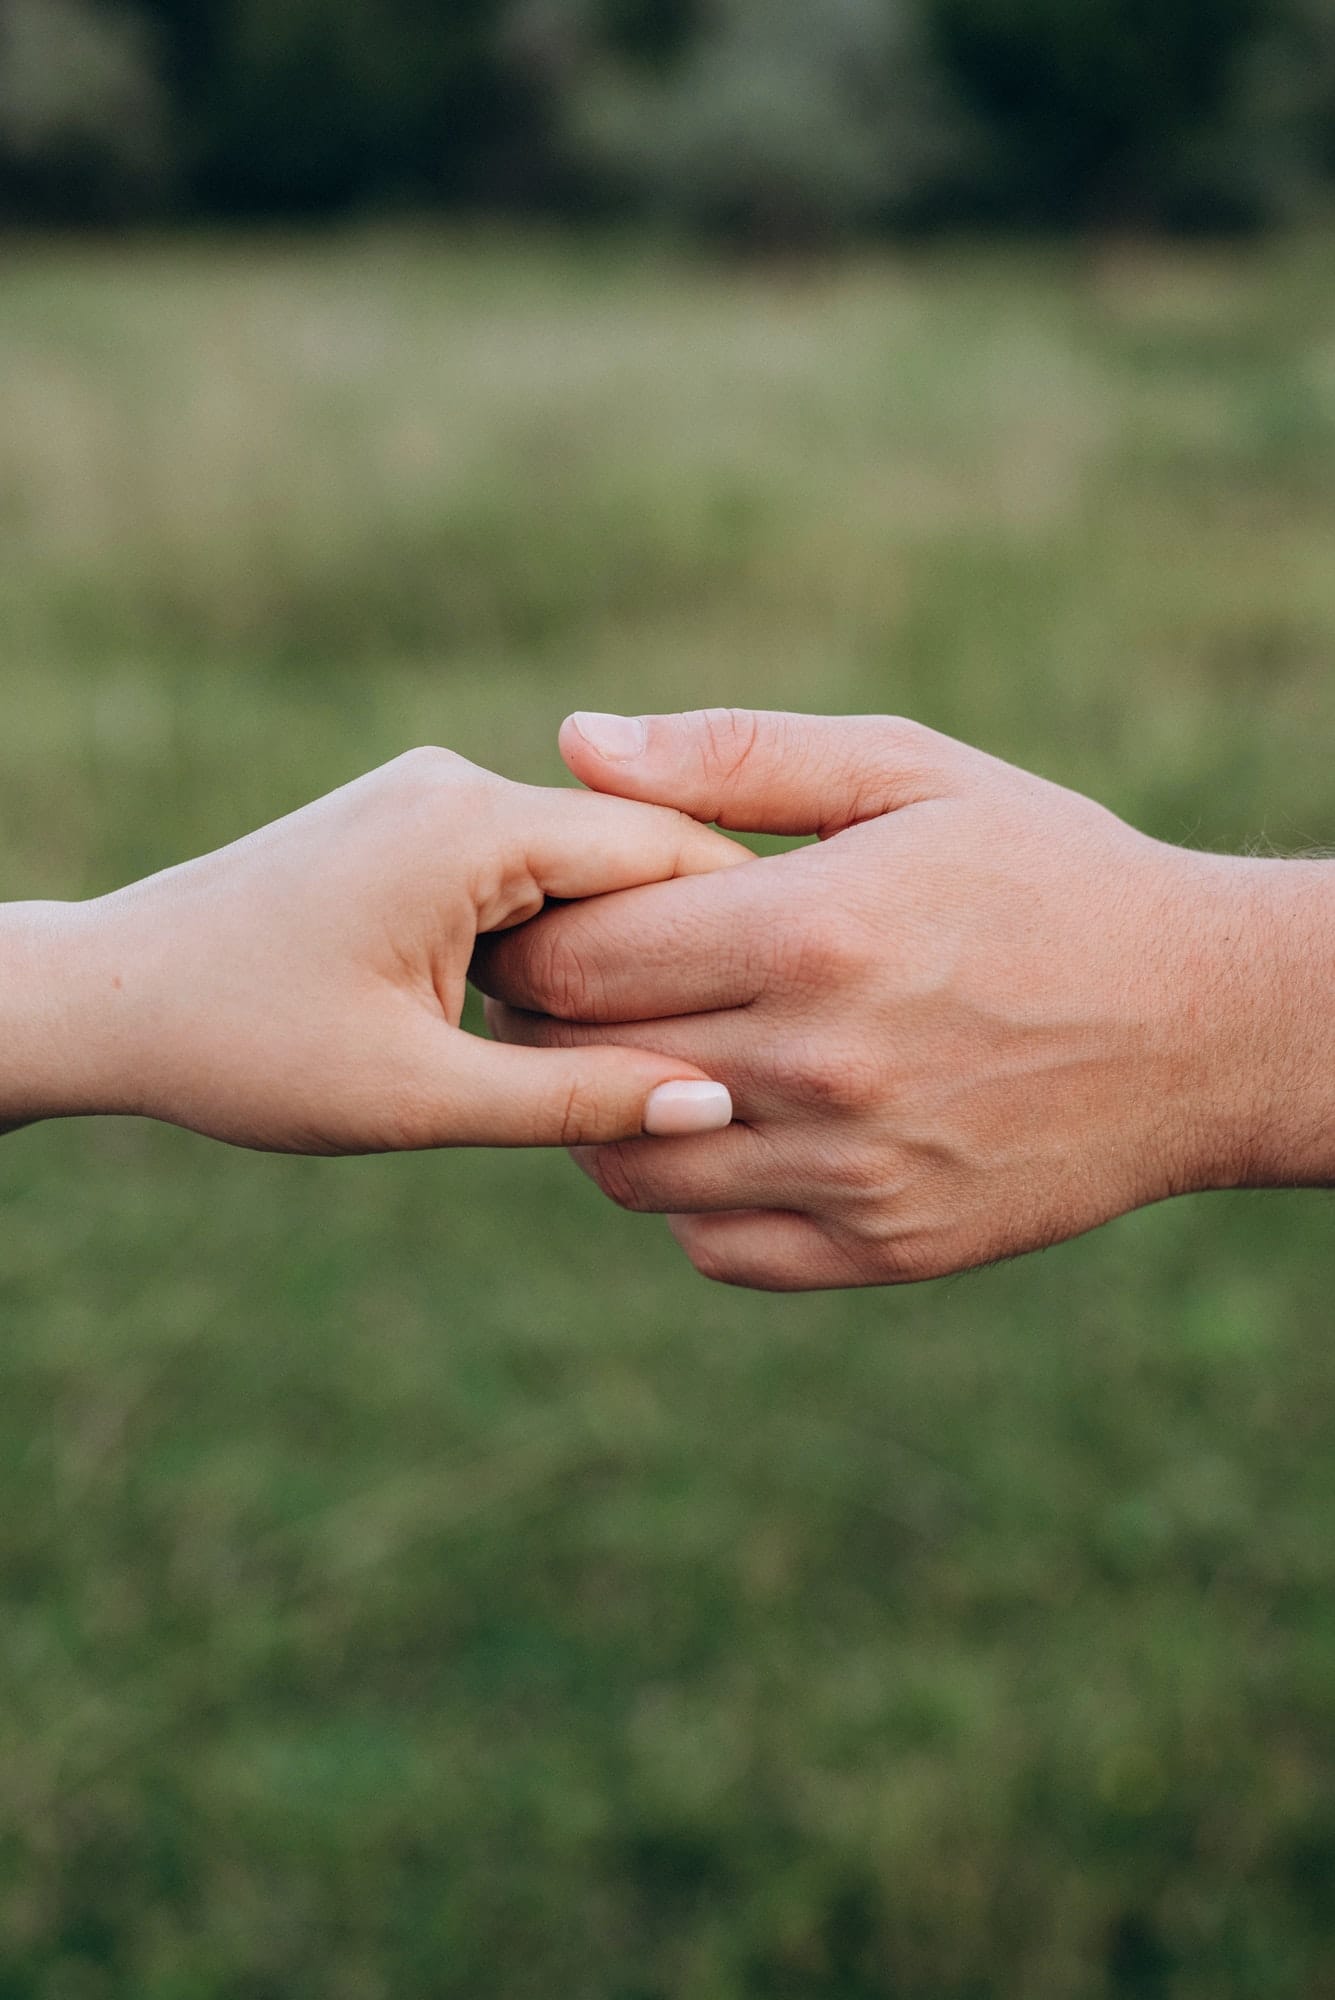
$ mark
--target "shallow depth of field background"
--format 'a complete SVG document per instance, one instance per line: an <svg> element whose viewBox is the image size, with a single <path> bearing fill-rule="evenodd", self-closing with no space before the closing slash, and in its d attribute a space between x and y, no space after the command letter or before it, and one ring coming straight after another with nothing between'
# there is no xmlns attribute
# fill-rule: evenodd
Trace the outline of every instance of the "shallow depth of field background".
<svg viewBox="0 0 1335 2000"><path fill-rule="evenodd" d="M1321 1194L1182 1201L1026 1263L919 1290L781 1300L710 1289L653 1220L620 1216L560 1157L484 1154L327 1164L251 1157L158 1128L111 1121L32 1130L0 1144L0 1996L7 2000L1309 2000L1335 1989L1335 1244ZM247 830L416 742L437 740L518 777L561 782L554 732L567 709L741 704L909 713L1087 791L1166 839L1284 853L1335 843L1335 237L1316 224L1226 243L1087 230L1078 240L860 240L743 260L637 227L580 235L458 216L293 229L6 238L0 248L0 894L85 897Z"/></svg>

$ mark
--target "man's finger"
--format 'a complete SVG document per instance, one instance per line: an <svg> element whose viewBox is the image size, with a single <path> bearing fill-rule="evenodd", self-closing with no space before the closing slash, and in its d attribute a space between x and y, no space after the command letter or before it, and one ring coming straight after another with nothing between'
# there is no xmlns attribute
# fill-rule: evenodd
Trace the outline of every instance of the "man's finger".
<svg viewBox="0 0 1335 2000"><path fill-rule="evenodd" d="M514 931L479 940L470 975L482 992L526 1010L582 1022L629 1022L741 1006L756 998L764 985L775 944L785 879L774 871L803 858L803 854L751 861L748 866L709 876L654 884L552 910Z"/></svg>
<svg viewBox="0 0 1335 2000"><path fill-rule="evenodd" d="M610 1143L644 1134L685 1135L721 1130L731 1122L732 1108L728 1090L691 1066L641 1050L607 1047L578 1050L539 1050L496 1044L450 1029L450 1044L441 1068L442 1104L434 1143L439 1145L564 1146Z"/></svg>
<svg viewBox="0 0 1335 2000"><path fill-rule="evenodd" d="M682 811L665 806L650 806L588 791L518 787L527 862L535 884L544 896L569 901L677 878L711 874L752 860L750 851Z"/></svg>
<svg viewBox="0 0 1335 2000"><path fill-rule="evenodd" d="M726 1009L716 1013L624 1024L572 1024L488 1000L485 1007L488 1026L495 1040L513 1046L547 1050L631 1047L679 1064L684 1074L699 1073L726 1084L731 1094L735 1119L758 1123L792 1114L791 1093L783 1088L782 1064L762 1033L758 1034L753 1014L746 1008Z"/></svg>
<svg viewBox="0 0 1335 2000"><path fill-rule="evenodd" d="M845 827L958 789L974 751L908 720L877 716L827 718L768 711L711 709L675 715L628 717L576 713L563 724L559 745L570 770L592 789L622 797L677 806L695 818L734 828L785 834L831 834Z"/></svg>
<svg viewBox="0 0 1335 2000"><path fill-rule="evenodd" d="M788 1212L759 1210L724 1214L686 1214L668 1217L671 1232L698 1272L717 1282L749 1289L776 1292L798 1292L849 1287L864 1283L851 1256L827 1236L819 1224L809 1217Z"/></svg>
<svg viewBox="0 0 1335 2000"><path fill-rule="evenodd" d="M792 1196L795 1180L793 1164L769 1135L735 1122L727 1131L661 1141L649 1138L603 1146L577 1148L571 1153L576 1165L618 1206L636 1213L679 1214L755 1210L759 1204L781 1208Z"/></svg>

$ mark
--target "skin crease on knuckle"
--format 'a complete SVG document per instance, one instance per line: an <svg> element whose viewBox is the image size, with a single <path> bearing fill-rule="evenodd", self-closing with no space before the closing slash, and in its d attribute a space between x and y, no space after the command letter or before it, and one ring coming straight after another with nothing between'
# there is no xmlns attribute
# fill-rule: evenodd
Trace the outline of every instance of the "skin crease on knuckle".
<svg viewBox="0 0 1335 2000"><path fill-rule="evenodd" d="M939 1165L919 1162L868 1136L863 1146L852 1148L840 1178L839 1196L825 1217L831 1235L845 1250L862 1283L901 1284L927 1281L980 1260L965 1247L948 1172Z"/></svg>
<svg viewBox="0 0 1335 2000"><path fill-rule="evenodd" d="M750 711L734 708L703 710L700 755L702 778L708 787L727 787L735 782L755 750L759 738L760 726L757 716Z"/></svg>
<svg viewBox="0 0 1335 2000"><path fill-rule="evenodd" d="M884 1104L892 1088L892 1077L877 1035L865 1040L842 1026L817 1019L789 1028L776 1043L769 1068L776 1092L803 1120L816 1116L825 1124L841 1125L864 1115L869 1105Z"/></svg>
<svg viewBox="0 0 1335 2000"><path fill-rule="evenodd" d="M584 1151L579 1163L605 1196L618 1207L628 1212L647 1212L654 1205L644 1199L642 1188L634 1170L633 1148L628 1145L615 1143L610 1145Z"/></svg>
<svg viewBox="0 0 1335 2000"><path fill-rule="evenodd" d="M912 720L898 717L878 718L875 727L876 756L870 769L863 754L847 753L849 760L831 791L841 797L840 811L821 831L825 839L842 831L886 817L891 808L889 774L894 774L894 792L901 797L920 792L927 796L937 789L936 767L945 741Z"/></svg>
<svg viewBox="0 0 1335 2000"><path fill-rule="evenodd" d="M589 956L571 939L568 928L555 921L530 926L515 944L510 962L518 968L529 1012L540 1011L554 1024L583 1022L594 1018L598 985L597 975Z"/></svg>

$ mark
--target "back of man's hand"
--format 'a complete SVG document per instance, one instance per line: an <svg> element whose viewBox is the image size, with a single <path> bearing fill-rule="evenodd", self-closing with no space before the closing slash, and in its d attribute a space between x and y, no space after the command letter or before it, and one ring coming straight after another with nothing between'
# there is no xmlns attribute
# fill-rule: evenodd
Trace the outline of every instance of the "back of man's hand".
<svg viewBox="0 0 1335 2000"><path fill-rule="evenodd" d="M1330 867L1240 860L1176 850L1141 835L1094 803L905 720L712 711L671 718L571 718L561 740L569 767L590 786L745 830L821 834L821 843L718 874L639 888L548 914L484 946L474 967L500 1038L542 1048L619 1040L681 1059L730 1086L738 1120L728 1131L667 1145L650 1139L580 1150L578 1162L624 1208L663 1212L696 1267L720 1280L767 1289L805 1289L928 1279L1054 1243L1145 1203L1203 1187L1324 1179L1332 1171L1332 1063L1311 1045L1305 1017L1335 968ZM1289 1130L1278 1137L1279 1101L1289 1104Z"/></svg>

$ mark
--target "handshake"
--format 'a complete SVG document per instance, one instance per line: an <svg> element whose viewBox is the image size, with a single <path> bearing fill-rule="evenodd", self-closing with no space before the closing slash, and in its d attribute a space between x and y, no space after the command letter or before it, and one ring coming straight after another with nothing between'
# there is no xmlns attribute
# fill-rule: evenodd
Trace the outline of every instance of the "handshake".
<svg viewBox="0 0 1335 2000"><path fill-rule="evenodd" d="M87 904L17 904L0 911L1 1126L91 1112L151 1115L250 1148L331 1154L458 1145L560 1145L623 1208L662 1212L689 1258L706 1276L755 1288L793 1290L926 1280L1054 1243L1141 1205L1194 1189L1331 1183L1335 1167L1335 864L1204 855L1156 843L1085 799L905 720L718 711L659 717L572 716L561 750L587 791L536 789L497 777L444 750L418 750L228 848ZM820 839L759 860L710 826ZM487 994L492 1042L461 1030L468 977Z"/></svg>

